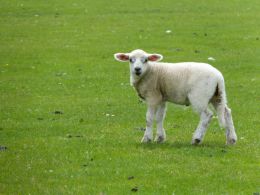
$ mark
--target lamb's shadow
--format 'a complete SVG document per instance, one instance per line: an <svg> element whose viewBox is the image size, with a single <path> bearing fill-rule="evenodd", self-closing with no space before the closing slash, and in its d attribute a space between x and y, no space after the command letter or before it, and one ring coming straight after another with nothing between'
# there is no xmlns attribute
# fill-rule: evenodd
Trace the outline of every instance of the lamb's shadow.
<svg viewBox="0 0 260 195"><path fill-rule="evenodd" d="M230 147L224 144L226 143L222 142L208 142L202 143L198 145L192 145L191 142L185 141L177 141L173 142L167 141L163 143L149 142L151 143L137 143L137 147L139 147L145 149L153 150L168 149L198 149L202 148L215 149L224 149Z"/></svg>

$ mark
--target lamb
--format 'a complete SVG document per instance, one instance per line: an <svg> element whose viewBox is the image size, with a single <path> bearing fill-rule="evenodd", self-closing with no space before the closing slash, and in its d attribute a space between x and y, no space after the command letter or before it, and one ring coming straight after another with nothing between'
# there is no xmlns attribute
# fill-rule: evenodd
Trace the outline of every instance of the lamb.
<svg viewBox="0 0 260 195"><path fill-rule="evenodd" d="M192 106L195 111L200 115L200 120L192 138L192 144L197 145L201 143L214 113L210 110L209 105L212 104L218 116L220 126L224 127L226 130L226 143L231 145L236 143L237 137L233 123L231 112L231 109L227 106L227 102L225 88L224 79L221 73L215 68L209 64L192 62L172 63L162 63L157 61L162 60L163 56L159 54L149 54L139 48L129 53L119 53L113 54L116 60L124 62L130 62L130 84L134 87L140 98L144 99L148 106L146 117L146 129L141 142L151 142L153 138L153 134L152 129L154 117L156 118L157 128L156 142L160 143L166 141L166 134L163 125L166 112L166 102L170 102L181 105Z"/></svg>

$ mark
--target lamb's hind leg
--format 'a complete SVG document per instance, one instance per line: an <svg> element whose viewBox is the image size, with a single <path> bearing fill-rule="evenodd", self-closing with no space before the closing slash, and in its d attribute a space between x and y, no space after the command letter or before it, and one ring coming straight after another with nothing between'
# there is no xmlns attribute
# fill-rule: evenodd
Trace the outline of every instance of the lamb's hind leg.
<svg viewBox="0 0 260 195"><path fill-rule="evenodd" d="M237 137L233 123L231 112L231 108L230 110L226 105L225 107L224 116L225 120L226 132L226 141L227 139L226 143L231 145L236 143L237 139Z"/></svg>
<svg viewBox="0 0 260 195"><path fill-rule="evenodd" d="M192 142L192 144L196 145L197 144L201 143L202 141L208 126L210 122L213 115L211 111L209 109L205 109L207 110L201 112L200 115L200 121L196 130L193 135Z"/></svg>

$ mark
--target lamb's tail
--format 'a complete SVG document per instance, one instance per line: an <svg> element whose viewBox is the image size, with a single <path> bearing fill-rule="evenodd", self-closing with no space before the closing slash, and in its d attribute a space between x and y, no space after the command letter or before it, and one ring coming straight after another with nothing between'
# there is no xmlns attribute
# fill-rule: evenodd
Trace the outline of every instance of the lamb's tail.
<svg viewBox="0 0 260 195"><path fill-rule="evenodd" d="M223 127L227 126L226 125L225 115L225 111L227 103L226 93L225 90L225 85L224 80L222 77L221 80L218 81L216 88L215 93L212 100L214 101L212 102L216 110L220 126Z"/></svg>

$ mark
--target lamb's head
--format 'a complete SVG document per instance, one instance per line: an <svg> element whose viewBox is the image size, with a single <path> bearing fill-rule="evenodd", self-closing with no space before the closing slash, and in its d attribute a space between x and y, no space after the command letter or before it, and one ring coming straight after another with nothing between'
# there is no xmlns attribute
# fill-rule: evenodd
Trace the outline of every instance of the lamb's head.
<svg viewBox="0 0 260 195"><path fill-rule="evenodd" d="M118 53L114 54L115 59L122 62L128 62L129 60L130 66L130 71L131 79L131 83L135 80L141 77L145 74L145 73L149 67L149 62L154 62L162 60L162 55L158 54L149 54L142 50L138 49L136 50L135 50L130 53Z"/></svg>

